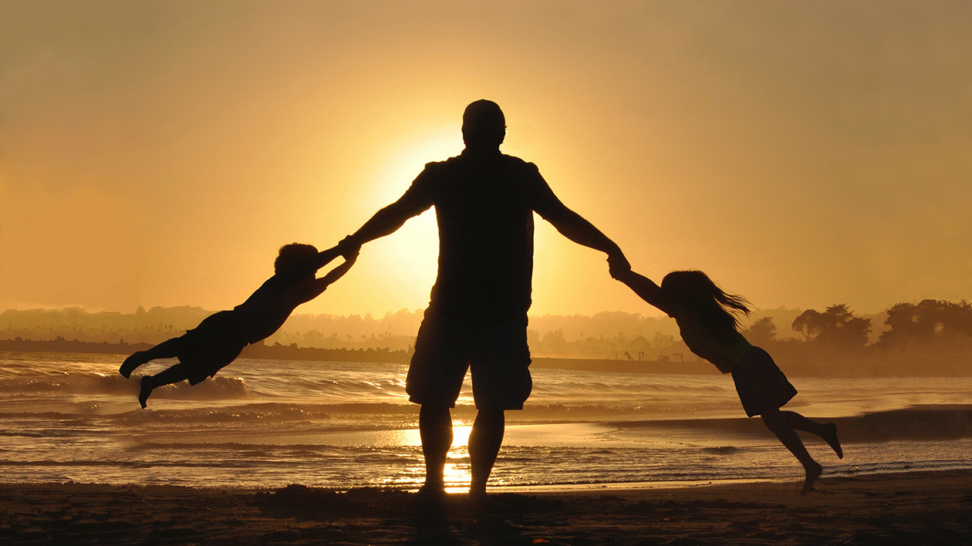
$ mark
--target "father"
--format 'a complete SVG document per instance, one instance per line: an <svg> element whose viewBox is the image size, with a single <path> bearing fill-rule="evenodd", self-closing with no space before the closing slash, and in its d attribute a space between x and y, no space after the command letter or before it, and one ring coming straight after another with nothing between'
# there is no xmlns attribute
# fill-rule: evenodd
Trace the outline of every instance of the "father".
<svg viewBox="0 0 972 546"><path fill-rule="evenodd" d="M426 468L425 494L444 493L444 467L453 439L451 415L467 369L471 368L474 399L478 411L468 442L471 470L471 495L482 495L504 437L506 410L521 409L532 388L526 330L531 297L533 258L533 211L549 222L561 233L576 243L605 252L611 265L629 267L619 247L586 220L566 207L552 192L535 165L498 151L506 132L504 114L496 103L482 99L469 105L464 112L462 130L465 148L459 156L428 164L400 199L379 211L356 232L341 242L342 251L395 232L409 219L435 206L440 244L437 277L418 335L405 386L411 401L421 405L419 423Z"/></svg>

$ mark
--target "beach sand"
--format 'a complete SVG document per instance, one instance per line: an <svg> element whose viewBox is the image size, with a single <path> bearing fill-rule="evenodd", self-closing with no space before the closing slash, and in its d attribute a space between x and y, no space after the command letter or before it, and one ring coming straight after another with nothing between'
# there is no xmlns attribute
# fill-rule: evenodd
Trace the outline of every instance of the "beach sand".
<svg viewBox="0 0 972 546"><path fill-rule="evenodd" d="M398 490L359 489L343 492L294 485L274 490L83 484L0 484L0 544L372 544L393 543L442 544L972 544L972 471L890 474L820 479L816 491L802 498L799 483L751 483L674 488L628 489L492 494L487 506L472 506L466 495L452 495L438 508L418 502L417 495Z"/></svg>

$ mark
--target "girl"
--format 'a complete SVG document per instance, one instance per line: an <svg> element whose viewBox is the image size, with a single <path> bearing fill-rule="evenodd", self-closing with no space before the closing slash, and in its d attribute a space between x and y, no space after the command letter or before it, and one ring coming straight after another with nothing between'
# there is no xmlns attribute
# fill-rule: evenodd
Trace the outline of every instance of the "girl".
<svg viewBox="0 0 972 546"><path fill-rule="evenodd" d="M693 353L711 362L723 373L731 373L739 397L748 416L759 415L767 427L798 460L803 465L806 475L802 494L812 491L814 482L821 474L822 468L809 454L795 430L802 430L819 436L827 442L840 459L843 455L834 424L820 424L795 412L780 410L797 392L764 349L751 345L738 330L737 312L750 313L746 300L738 295L727 294L718 287L702 271L676 271L664 276L660 287L649 279L630 270L611 272L614 277L624 283L646 302L660 309L676 320L683 341Z"/></svg>

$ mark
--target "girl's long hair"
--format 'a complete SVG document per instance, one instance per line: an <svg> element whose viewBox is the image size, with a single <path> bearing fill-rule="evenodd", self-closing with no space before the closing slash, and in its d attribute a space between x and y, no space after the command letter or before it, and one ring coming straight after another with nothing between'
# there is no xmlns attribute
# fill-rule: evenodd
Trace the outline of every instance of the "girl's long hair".
<svg viewBox="0 0 972 546"><path fill-rule="evenodd" d="M688 308L698 315L701 320L717 337L724 338L734 331L738 330L739 324L737 313L741 312L746 315L750 314L749 302L741 296L727 293L718 287L705 273L695 270L671 272L664 277L661 283L662 294L671 302Z"/></svg>

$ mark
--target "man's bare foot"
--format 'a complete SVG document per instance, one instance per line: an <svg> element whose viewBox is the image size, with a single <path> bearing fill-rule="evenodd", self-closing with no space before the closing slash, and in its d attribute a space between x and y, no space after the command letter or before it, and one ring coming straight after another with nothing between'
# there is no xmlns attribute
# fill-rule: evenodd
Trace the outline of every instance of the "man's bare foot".
<svg viewBox="0 0 972 546"><path fill-rule="evenodd" d="M836 425L832 423L824 424L826 431L823 437L825 440L835 452L840 460L843 458L843 452L837 434Z"/></svg>
<svg viewBox="0 0 972 546"><path fill-rule="evenodd" d="M805 495L809 492L814 490L813 487L814 483L821 474L822 472L822 466L814 462L813 461L812 466L806 468L806 477L804 486L801 495Z"/></svg>
<svg viewBox="0 0 972 546"><path fill-rule="evenodd" d="M146 362L143 351L138 351L127 358L120 367L119 372L123 377L128 378L135 369Z"/></svg>
<svg viewBox="0 0 972 546"><path fill-rule="evenodd" d="M146 376L142 378L140 385L140 390L138 399L140 404L143 409L147 407L146 403L154 387L152 384L151 376Z"/></svg>
<svg viewBox="0 0 972 546"><path fill-rule="evenodd" d="M446 504L447 494L443 485L440 486L426 483L418 491L415 496L416 502L416 507L424 511L430 511L437 514L443 510Z"/></svg>

